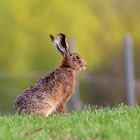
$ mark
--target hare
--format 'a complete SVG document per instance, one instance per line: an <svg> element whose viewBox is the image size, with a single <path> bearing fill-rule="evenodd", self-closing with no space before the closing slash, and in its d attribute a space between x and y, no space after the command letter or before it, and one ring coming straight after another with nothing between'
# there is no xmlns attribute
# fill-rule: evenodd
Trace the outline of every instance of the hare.
<svg viewBox="0 0 140 140"><path fill-rule="evenodd" d="M18 112L19 113L23 112L29 114L46 117L55 111L62 115L64 112L64 103L69 99L72 94L74 86L75 81L75 77L76 71L81 70L85 70L86 66L86 64L85 60L80 57L77 53L70 53L68 45L66 38L64 34L60 33L56 38L51 35L50 36L51 39L53 43L56 48L60 53L61 54L63 59L61 65L53 71L52 71L41 78L33 85L18 96L15 101L14 106L14 112Z"/></svg>

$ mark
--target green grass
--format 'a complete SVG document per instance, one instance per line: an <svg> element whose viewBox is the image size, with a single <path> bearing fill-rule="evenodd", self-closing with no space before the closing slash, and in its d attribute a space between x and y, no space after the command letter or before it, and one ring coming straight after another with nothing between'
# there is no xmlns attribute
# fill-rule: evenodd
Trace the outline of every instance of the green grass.
<svg viewBox="0 0 140 140"><path fill-rule="evenodd" d="M71 140L86 140L103 140L101 139L110 140L140 140L140 110L139 106L132 107L130 108L126 106L119 106L112 109L110 108L99 109L99 110L88 108L78 112L72 113L67 113L63 116L56 115L52 115L48 118L44 118L36 117L28 115L17 115L7 114L0 117L0 140L45 140L49 139L56 140L64 140L62 139Z"/></svg>

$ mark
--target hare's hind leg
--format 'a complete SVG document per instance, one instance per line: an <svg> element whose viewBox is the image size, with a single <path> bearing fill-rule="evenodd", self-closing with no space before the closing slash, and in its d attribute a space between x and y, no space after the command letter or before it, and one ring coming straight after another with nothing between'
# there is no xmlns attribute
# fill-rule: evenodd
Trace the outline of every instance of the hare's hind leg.
<svg viewBox="0 0 140 140"><path fill-rule="evenodd" d="M57 109L57 112L61 115L65 114L64 113L64 104L60 104Z"/></svg>
<svg viewBox="0 0 140 140"><path fill-rule="evenodd" d="M55 111L56 111L56 107L54 106L55 107L50 107L45 113L45 117L47 117Z"/></svg>

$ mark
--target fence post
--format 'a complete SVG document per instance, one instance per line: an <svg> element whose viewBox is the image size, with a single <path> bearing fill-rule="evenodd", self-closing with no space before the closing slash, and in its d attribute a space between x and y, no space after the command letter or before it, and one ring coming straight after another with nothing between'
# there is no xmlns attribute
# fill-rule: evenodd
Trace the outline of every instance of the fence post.
<svg viewBox="0 0 140 140"><path fill-rule="evenodd" d="M132 38L129 36L125 36L124 41L124 55L125 59L124 57L125 63L125 76L126 84L126 88L127 102L129 106L131 106L135 104L135 86L134 73L133 54Z"/></svg>
<svg viewBox="0 0 140 140"><path fill-rule="evenodd" d="M80 100L79 93L79 89L78 78L76 75L75 79L75 83L74 92L70 100L72 109L74 111L76 111L80 109L82 105ZM75 51L74 44L74 40L72 39L69 40L70 52L74 52Z"/></svg>

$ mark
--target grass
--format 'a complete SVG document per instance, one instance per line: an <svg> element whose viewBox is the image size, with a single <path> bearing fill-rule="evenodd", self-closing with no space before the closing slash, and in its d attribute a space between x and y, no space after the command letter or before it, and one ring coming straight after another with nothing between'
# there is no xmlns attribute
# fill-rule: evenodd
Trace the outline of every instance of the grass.
<svg viewBox="0 0 140 140"><path fill-rule="evenodd" d="M48 118L35 117L30 115L16 115L8 114L1 116L0 117L0 140L52 140L64 140L62 139L69 140L139 140L140 138L140 107L138 106L133 107L121 106L117 106L119 107L111 108L106 108L97 110L95 109L87 108L82 111L77 112L73 113L67 113L63 116L55 115L57 114L52 115Z"/></svg>

